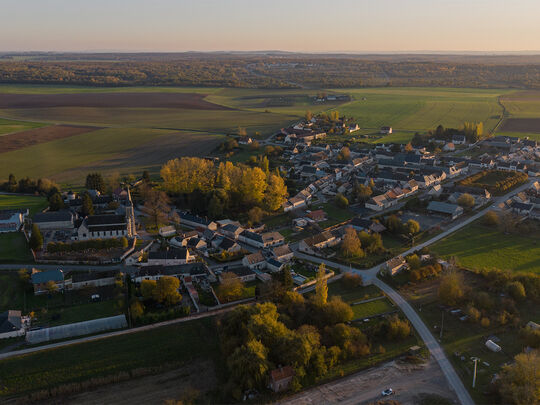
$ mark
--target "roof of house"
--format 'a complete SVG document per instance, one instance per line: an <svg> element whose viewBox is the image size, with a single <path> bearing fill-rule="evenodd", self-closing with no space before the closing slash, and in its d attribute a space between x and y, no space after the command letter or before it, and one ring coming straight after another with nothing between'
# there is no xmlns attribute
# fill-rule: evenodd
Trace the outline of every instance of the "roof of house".
<svg viewBox="0 0 540 405"><path fill-rule="evenodd" d="M220 249L227 250L233 247L238 244L235 241L227 237L223 237L223 238L219 246Z"/></svg>
<svg viewBox="0 0 540 405"><path fill-rule="evenodd" d="M170 248L169 250L165 251L150 252L147 259L152 260L169 259L173 260L178 259L187 259L188 253L188 249L184 247L185 248Z"/></svg>
<svg viewBox="0 0 540 405"><path fill-rule="evenodd" d="M4 333L16 331L21 329L22 324L21 319L21 311L13 310L8 310L0 314L0 333Z"/></svg>
<svg viewBox="0 0 540 405"><path fill-rule="evenodd" d="M272 252L274 255L274 256L278 258L281 257L291 254L292 252L289 246L290 245L285 244L285 245L278 246L273 249Z"/></svg>
<svg viewBox="0 0 540 405"><path fill-rule="evenodd" d="M126 220L125 216L121 215L115 215L108 214L104 215L91 215L86 218L86 222L87 226L95 226L110 225L125 224Z"/></svg>
<svg viewBox="0 0 540 405"><path fill-rule="evenodd" d="M201 224L206 226L210 224L212 222L207 219L197 216L185 211L178 211L181 220L183 220Z"/></svg>
<svg viewBox="0 0 540 405"><path fill-rule="evenodd" d="M230 268L225 272L228 272L233 273L239 277L247 276L250 275L254 274L252 270L247 267L243 266L239 267L236 267Z"/></svg>
<svg viewBox="0 0 540 405"><path fill-rule="evenodd" d="M322 210L316 210L311 212L306 215L308 218L316 220L317 219L321 219L326 218L326 213Z"/></svg>
<svg viewBox="0 0 540 405"><path fill-rule="evenodd" d="M62 270L49 270L45 271L39 271L32 274L31 279L33 284L40 284L45 283L49 281L60 282L64 280L64 274Z"/></svg>
<svg viewBox="0 0 540 405"><path fill-rule="evenodd" d="M304 242L309 246L315 246L322 243L335 238L333 234L331 232L325 231L315 235L304 239Z"/></svg>
<svg viewBox="0 0 540 405"><path fill-rule="evenodd" d="M405 263L405 260L402 256L398 256L391 259L386 262L387 266L391 269L393 269L402 265Z"/></svg>
<svg viewBox="0 0 540 405"><path fill-rule="evenodd" d="M281 367L277 369L275 369L270 372L270 376L273 382L275 382L290 378L294 376L294 371L293 367L289 366L284 366L286 367Z"/></svg>
<svg viewBox="0 0 540 405"><path fill-rule="evenodd" d="M245 258L250 265L262 262L266 261L265 260L265 259L262 253L262 252L259 251L245 256Z"/></svg>
<svg viewBox="0 0 540 405"><path fill-rule="evenodd" d="M462 210L463 209L459 206L455 204L446 203L437 201L431 201L428 206L427 209L431 211L441 212L443 213L450 214L454 214L457 212Z"/></svg>
<svg viewBox="0 0 540 405"><path fill-rule="evenodd" d="M59 211L51 211L39 213L36 213L33 218L33 222L36 223L59 222L70 221L73 219L73 215L70 211L63 210Z"/></svg>

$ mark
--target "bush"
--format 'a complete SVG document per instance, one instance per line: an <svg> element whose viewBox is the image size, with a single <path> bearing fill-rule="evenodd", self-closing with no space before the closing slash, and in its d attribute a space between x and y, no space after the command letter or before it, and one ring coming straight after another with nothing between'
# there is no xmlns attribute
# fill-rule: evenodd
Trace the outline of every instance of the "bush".
<svg viewBox="0 0 540 405"><path fill-rule="evenodd" d="M497 214L493 211L489 211L483 218L483 224L487 226L494 227L499 225L500 224L500 220Z"/></svg>
<svg viewBox="0 0 540 405"><path fill-rule="evenodd" d="M350 288L351 289L359 287L363 285L363 281L361 275L350 272L345 272L342 278L342 283L346 288Z"/></svg>
<svg viewBox="0 0 540 405"><path fill-rule="evenodd" d="M490 326L490 322L489 318L486 317L482 318L482 319L480 323L482 327L486 328Z"/></svg>
<svg viewBox="0 0 540 405"><path fill-rule="evenodd" d="M518 301L524 300L526 298L526 294L525 289L522 283L518 281L514 281L514 282L509 283L507 289L511 297Z"/></svg>
<svg viewBox="0 0 540 405"><path fill-rule="evenodd" d="M340 208L345 209L349 206L349 202L348 200L343 194L339 193L335 196L335 201L336 205Z"/></svg>

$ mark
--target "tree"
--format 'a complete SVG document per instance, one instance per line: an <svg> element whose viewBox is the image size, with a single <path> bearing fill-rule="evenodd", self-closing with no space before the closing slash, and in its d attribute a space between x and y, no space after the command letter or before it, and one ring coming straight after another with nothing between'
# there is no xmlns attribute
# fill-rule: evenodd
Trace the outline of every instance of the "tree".
<svg viewBox="0 0 540 405"><path fill-rule="evenodd" d="M142 179L144 183L150 183L151 180L149 172L146 170L144 170L142 174Z"/></svg>
<svg viewBox="0 0 540 405"><path fill-rule="evenodd" d="M338 193L335 197L335 201L336 205L340 208L345 209L349 206L349 202L348 200L342 193Z"/></svg>
<svg viewBox="0 0 540 405"><path fill-rule="evenodd" d="M468 210L474 207L475 203L475 200L473 196L467 193L464 193L459 197L457 201L458 205Z"/></svg>
<svg viewBox="0 0 540 405"><path fill-rule="evenodd" d="M81 215L85 217L89 215L93 215L94 213L94 209L92 199L89 194L89 193L85 192L82 196L82 200Z"/></svg>
<svg viewBox="0 0 540 405"><path fill-rule="evenodd" d="M170 160L161 168L160 174L164 181L164 187L168 192L180 194L188 194L196 190L206 193L213 189L215 181L215 170L214 163L210 160L193 157L181 157L183 158Z"/></svg>
<svg viewBox="0 0 540 405"><path fill-rule="evenodd" d="M271 173L268 177L268 186L265 191L263 200L265 208L270 211L275 211L279 209L286 198L287 194L287 188L283 179L279 176Z"/></svg>
<svg viewBox="0 0 540 405"><path fill-rule="evenodd" d="M32 227L31 235L29 241L29 245L31 249L35 251L37 250L41 250L43 246L43 237L37 224L33 224Z"/></svg>
<svg viewBox="0 0 540 405"><path fill-rule="evenodd" d="M350 160L351 156L350 149L347 147L345 146L344 145L338 154L337 158L339 161L346 162Z"/></svg>
<svg viewBox="0 0 540 405"><path fill-rule="evenodd" d="M57 291L58 290L58 286L54 281L50 280L45 283L45 290L49 293L47 294L51 294Z"/></svg>
<svg viewBox="0 0 540 405"><path fill-rule="evenodd" d="M257 224L261 222L264 215L264 211L260 208L258 207L254 207L249 210L247 214L249 223L253 225L253 224Z"/></svg>
<svg viewBox="0 0 540 405"><path fill-rule="evenodd" d="M483 221L484 225L493 227L497 226L501 223L500 222L498 215L494 211L490 211L486 213L487 214L483 217Z"/></svg>
<svg viewBox="0 0 540 405"><path fill-rule="evenodd" d="M507 211L508 212L501 212L499 216L500 226L501 231L507 234L512 233L514 232L519 221L519 217L511 212Z"/></svg>
<svg viewBox="0 0 540 405"><path fill-rule="evenodd" d="M130 307L130 311L132 319L138 319L144 315L144 306L139 300L135 300L131 303Z"/></svg>
<svg viewBox="0 0 540 405"><path fill-rule="evenodd" d="M389 232L396 234L401 233L403 228L403 225L400 219L394 214L392 214L387 218L386 223L386 228L387 228Z"/></svg>
<svg viewBox="0 0 540 405"><path fill-rule="evenodd" d="M325 264L321 263L318 270L316 277L316 282L314 299L314 303L319 306L324 306L327 302L328 294L328 290L327 281L325 277L326 274L325 269Z"/></svg>
<svg viewBox="0 0 540 405"><path fill-rule="evenodd" d="M306 120L306 121L310 122L313 117L313 113L309 110L305 112L305 116L304 116Z"/></svg>
<svg viewBox="0 0 540 405"><path fill-rule="evenodd" d="M421 267L422 263L420 259L417 254L411 254L413 255L409 255L406 259L410 269L413 270L419 269Z"/></svg>
<svg viewBox="0 0 540 405"><path fill-rule="evenodd" d="M354 194L357 200L364 202L368 200L371 196L373 192L371 187L361 184L357 184L354 189Z"/></svg>
<svg viewBox="0 0 540 405"><path fill-rule="evenodd" d="M140 285L140 291L142 296L144 300L149 300L154 298L154 290L156 289L157 283L155 280L142 280L141 284Z"/></svg>
<svg viewBox="0 0 540 405"><path fill-rule="evenodd" d="M420 226L418 222L412 219L409 219L406 224L406 226L407 232L413 235L417 234L420 230Z"/></svg>
<svg viewBox="0 0 540 405"><path fill-rule="evenodd" d="M413 147L411 143L412 142L410 142L406 144L404 148L405 152L411 152L413 151Z"/></svg>
<svg viewBox="0 0 540 405"><path fill-rule="evenodd" d="M85 186L87 190L96 190L102 193L106 191L106 185L104 180L101 174L96 172L94 173L89 173L86 178L86 181Z"/></svg>
<svg viewBox="0 0 540 405"><path fill-rule="evenodd" d="M285 266L282 271L282 281L283 285L286 290L290 290L293 286L294 285L292 275L289 266Z"/></svg>
<svg viewBox="0 0 540 405"><path fill-rule="evenodd" d="M226 302L233 301L241 297L244 287L242 281L234 273L226 272L221 275L221 283L218 288L218 293L220 300Z"/></svg>
<svg viewBox="0 0 540 405"><path fill-rule="evenodd" d="M464 295L464 284L463 275L457 271L451 271L441 277L441 281L439 287L438 295L442 302L446 305L455 305L463 299Z"/></svg>
<svg viewBox="0 0 540 405"><path fill-rule="evenodd" d="M531 405L540 402L540 355L538 350L533 350L527 353L521 353L515 356L513 363L503 366L500 376L500 386L499 390L505 402L521 405Z"/></svg>
<svg viewBox="0 0 540 405"><path fill-rule="evenodd" d="M362 245L357 233L353 227L347 227L345 230L345 234L342 241L341 246L341 252L344 257L364 257L364 252L362 249Z"/></svg>
<svg viewBox="0 0 540 405"><path fill-rule="evenodd" d="M227 363L230 373L230 377L234 382L236 390L240 395L236 395L240 397L246 389L260 389L265 386L269 365L267 358L268 349L258 340L250 340L244 345L236 349L228 359ZM239 400L240 398L235 398Z"/></svg>
<svg viewBox="0 0 540 405"><path fill-rule="evenodd" d="M58 192L55 192L49 199L49 207L50 211L56 211L60 210L64 208L64 202L61 196Z"/></svg>
<svg viewBox="0 0 540 405"><path fill-rule="evenodd" d="M179 285L179 279L176 277L166 276L162 276L156 281L156 286L153 290L153 296L154 300L167 306L174 305L181 301L182 297L178 291Z"/></svg>
<svg viewBox="0 0 540 405"><path fill-rule="evenodd" d="M402 320L396 315L392 315L388 320L388 333L387 338L390 340L402 340L406 338L410 335L411 331L411 326L407 320Z"/></svg>
<svg viewBox="0 0 540 405"><path fill-rule="evenodd" d="M160 225L168 220L168 215L171 209L169 205L170 200L166 193L148 186L143 191L144 204L142 210L147 215L148 219L157 229Z"/></svg>
<svg viewBox="0 0 540 405"><path fill-rule="evenodd" d="M511 297L517 301L521 301L525 299L526 297L526 292L524 287L522 283L518 281L515 281L508 284L507 289Z"/></svg>
<svg viewBox="0 0 540 405"><path fill-rule="evenodd" d="M359 274L354 273L350 272L346 272L343 274L342 281L343 285L347 288L353 289L354 288L361 287L363 284L363 280L361 275Z"/></svg>

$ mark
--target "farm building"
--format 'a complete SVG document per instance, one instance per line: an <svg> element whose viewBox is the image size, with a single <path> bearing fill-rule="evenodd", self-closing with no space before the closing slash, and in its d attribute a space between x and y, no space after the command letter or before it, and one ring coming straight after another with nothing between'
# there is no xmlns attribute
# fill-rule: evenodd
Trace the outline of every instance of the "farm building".
<svg viewBox="0 0 540 405"><path fill-rule="evenodd" d="M50 211L41 213L37 213L34 215L33 222L38 226L41 231L48 230L67 230L72 231L74 227L74 215L70 211L64 210L59 211Z"/></svg>
<svg viewBox="0 0 540 405"><path fill-rule="evenodd" d="M380 128L380 134L386 135L388 134L392 134L393 130L392 127L388 126L384 126Z"/></svg>
<svg viewBox="0 0 540 405"><path fill-rule="evenodd" d="M20 230L24 222L24 220L28 214L28 210L0 210L0 233L9 232L15 232Z"/></svg>
<svg viewBox="0 0 540 405"><path fill-rule="evenodd" d="M435 201L431 201L427 208L428 211L433 213L442 214L449 216L454 219L463 214L463 208L455 204L451 204L442 202Z"/></svg>

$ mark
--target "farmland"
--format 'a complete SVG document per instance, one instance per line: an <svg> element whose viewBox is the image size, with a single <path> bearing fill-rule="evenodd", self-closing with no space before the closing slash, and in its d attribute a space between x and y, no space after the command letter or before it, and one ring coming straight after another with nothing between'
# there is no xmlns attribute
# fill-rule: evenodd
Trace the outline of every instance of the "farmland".
<svg viewBox="0 0 540 405"><path fill-rule="evenodd" d="M458 258L461 265L471 269L494 268L522 272L532 272L540 274L540 246L538 242L540 238L540 230L536 229L526 233L522 231L519 235L513 234L506 234L496 229L487 227L475 222L452 235L434 244L431 249L446 258L454 256Z"/></svg>
<svg viewBox="0 0 540 405"><path fill-rule="evenodd" d="M307 109L315 113L335 109L348 116L353 116L362 129L352 137L361 142L408 142L416 132L424 132L441 124L446 127L460 127L464 121L483 122L486 133L494 128L503 113L498 97L502 98L511 118L516 114L534 115L535 96L512 98L515 92L499 90L434 88L379 88L326 90L330 94L348 94L352 99L348 102L314 102L318 90L296 89L255 89L154 87L95 88L72 86L18 85L0 85L0 134L7 134L6 145L0 144L0 178L4 178L12 171L16 176L49 177L68 186L78 186L89 170L124 174L147 170L156 173L165 161L180 155L210 155L226 134L236 134L239 127L246 128L248 135L267 136L299 119ZM77 134L61 135L58 129L66 126L95 127L93 131ZM378 128L384 125L393 125L394 133L387 136L379 136ZM45 125L50 127L35 129ZM36 132L24 132L29 129Z"/></svg>

